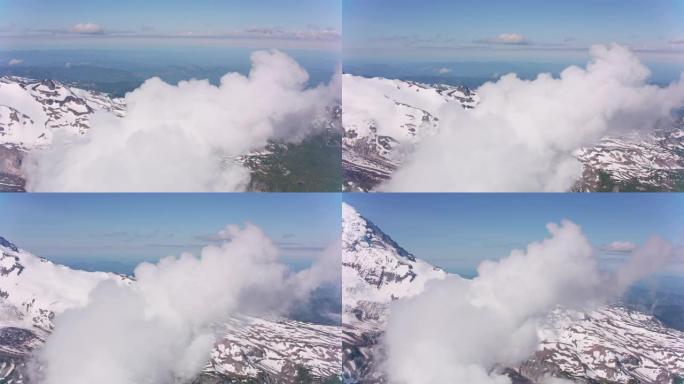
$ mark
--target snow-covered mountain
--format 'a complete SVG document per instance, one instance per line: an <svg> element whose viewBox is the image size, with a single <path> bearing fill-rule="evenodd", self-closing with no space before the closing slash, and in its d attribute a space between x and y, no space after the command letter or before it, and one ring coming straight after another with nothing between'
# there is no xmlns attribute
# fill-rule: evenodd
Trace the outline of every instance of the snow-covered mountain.
<svg viewBox="0 0 684 384"><path fill-rule="evenodd" d="M677 377L684 378L684 332L666 327L652 316L617 305L610 305L590 313L582 313L559 309L553 312L539 332L544 338L536 353L517 367L509 367L505 370L515 383L540 383L548 374L581 383L672 383ZM347 383L383 383L387 381L378 363L383 359L382 337L389 313L391 301L419 294L429 280L446 278L449 274L409 254L375 225L363 217L352 207L345 204L343 208L343 310L344 378Z"/></svg>
<svg viewBox="0 0 684 384"><path fill-rule="evenodd" d="M24 373L29 354L41 346L54 328L53 319L66 309L82 306L87 302L91 290L100 282L110 279L120 284L136 284L130 277L110 273L77 271L49 261L26 252L0 236L0 383L30 383ZM216 325L216 333L220 335L206 367L198 383L256 379L260 382L294 383L298 369L304 368L316 381L339 376L341 368L341 331L339 326L314 324L281 318L236 317L225 323Z"/></svg>
<svg viewBox="0 0 684 384"><path fill-rule="evenodd" d="M106 111L120 117L125 114L125 106L122 98L110 98L107 94L82 89L51 80L44 80L40 81L19 77L0 77L0 144L11 144L28 149L38 146L49 144L57 131L69 134L83 134L89 127L90 116L97 111Z"/></svg>
<svg viewBox="0 0 684 384"><path fill-rule="evenodd" d="M0 236L0 297L2 301L0 307L2 311L4 324L27 328L35 328L50 332L54 327L52 320L54 316L69 308L79 307L87 303L89 293L96 285L105 280L111 279L124 284L129 284L133 281L125 276L101 272L89 272L73 270L65 266L58 265L19 249L14 245Z"/></svg>
<svg viewBox="0 0 684 384"><path fill-rule="evenodd" d="M438 111L445 103L457 103L465 108L473 108L479 100L478 95L464 86L430 85L416 82L378 78L367 78L344 74L342 78L343 84L343 112L342 117L344 133L343 144L342 165L345 178L345 188L352 190L367 190L390 177L391 173L402 163L407 149L417 144L424 138L436 132L439 124Z"/></svg>
<svg viewBox="0 0 684 384"><path fill-rule="evenodd" d="M427 136L432 135L440 129L440 110L445 104L454 103L466 109L476 108L480 98L476 92L465 87L378 78L368 78L347 74L343 76L343 125L344 131L342 163L346 189L353 191L368 191L389 178L396 169L401 166L407 154ZM661 129L647 137L638 136L606 137L594 146L578 150L575 155L584 166L583 175L574 190L585 191L612 190L675 190L684 178L684 118L674 126Z"/></svg>
<svg viewBox="0 0 684 384"><path fill-rule="evenodd" d="M94 112L103 111L121 117L126 113L123 99L110 97L103 93L82 89L51 80L36 80L12 76L0 77L0 191L23 191L25 183L21 170L21 163L26 151L50 144L57 133L72 134L84 134L90 126L90 118Z"/></svg>
<svg viewBox="0 0 684 384"><path fill-rule="evenodd" d="M389 304L394 300L419 294L424 288L426 282L435 279L443 279L447 274L442 270L418 259L402 248L379 228L362 216L350 205L343 203L342 210L342 242L343 320L344 378L347 383L369 383L384 382L384 377L377 365L382 355L380 340L389 312Z"/></svg>
<svg viewBox="0 0 684 384"><path fill-rule="evenodd" d="M412 296L421 292L426 282L433 279L441 279L447 275L444 271L416 258L397 244L376 226L364 218L350 205L343 203L342 210L342 275L344 283L343 302L343 318L346 322L371 319L375 316L370 309L375 306L384 306L396 299Z"/></svg>

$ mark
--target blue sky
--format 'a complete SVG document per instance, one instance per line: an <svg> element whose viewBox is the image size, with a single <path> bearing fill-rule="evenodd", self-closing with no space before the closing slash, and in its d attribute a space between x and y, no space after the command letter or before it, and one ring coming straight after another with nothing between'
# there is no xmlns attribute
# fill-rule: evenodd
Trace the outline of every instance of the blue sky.
<svg viewBox="0 0 684 384"><path fill-rule="evenodd" d="M522 248L527 244L547 237L546 223L569 219L582 226L585 233L595 246L601 247L616 241L626 241L639 244L655 233L676 243L684 242L684 196L677 194L626 194L346 194L343 199L376 224L403 247L417 256L453 272L470 274L482 259L495 259L507 256L512 249Z"/></svg>
<svg viewBox="0 0 684 384"><path fill-rule="evenodd" d="M428 0L419 2L404 0L345 0L343 4L343 45L345 61L388 62L425 60L448 61L480 61L580 62L586 58L586 48L593 44L616 42L630 46L648 61L681 65L684 54L684 2L677 0L584 0L562 1L532 0L495 0L477 1L455 0Z"/></svg>
<svg viewBox="0 0 684 384"><path fill-rule="evenodd" d="M40 0L0 0L0 33L2 45L14 48L27 47L64 47L83 46L88 47L170 45L213 45L329 49L336 47L340 32L340 1L300 0L197 0L189 1L165 0L139 1L125 0L114 2L75 0L56 1Z"/></svg>
<svg viewBox="0 0 684 384"><path fill-rule="evenodd" d="M94 269L130 269L141 260L155 260L166 255L177 255L183 251L197 252L201 247L211 241L211 237L228 224L242 224L250 222L259 226L281 247L283 257L295 267L305 266L326 246L339 236L340 198L338 194L276 194L241 193L234 194L0 194L0 235L13 242L18 246L40 256L72 266Z"/></svg>

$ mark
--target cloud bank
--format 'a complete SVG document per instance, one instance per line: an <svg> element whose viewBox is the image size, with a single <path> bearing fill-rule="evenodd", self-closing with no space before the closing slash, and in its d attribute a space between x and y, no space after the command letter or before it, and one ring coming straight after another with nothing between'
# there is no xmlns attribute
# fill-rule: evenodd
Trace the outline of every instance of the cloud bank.
<svg viewBox="0 0 684 384"><path fill-rule="evenodd" d="M439 110L440 126L439 133L424 140L407 161L381 189L394 191L568 191L581 176L581 164L572 156L575 150L594 143L607 134L634 131L650 131L660 122L668 120L673 109L684 105L684 78L666 87L648 85L649 71L629 49L614 44L610 46L596 45L590 51L592 58L585 68L571 66L562 71L559 78L554 78L549 74L541 74L534 80L522 80L514 74L505 75L497 81L484 84L477 91L482 101L473 110L465 110L455 103L447 103Z"/></svg>
<svg viewBox="0 0 684 384"><path fill-rule="evenodd" d="M204 80L181 81L178 85L171 85L153 77L124 97L127 108L126 117L117 118L106 112L96 112L91 119L91 129L83 136L56 135L52 145L44 150L30 152L22 170L27 177L27 189L33 191L243 191L249 183L249 171L235 161L235 157L264 146L269 139L282 139L288 142L300 141L315 130L312 122L323 113L326 106L340 99L339 75L335 75L330 83L307 88L308 73L293 59L281 51L255 51L251 56L252 67L248 77L237 73L228 73L222 77L217 87Z"/></svg>
<svg viewBox="0 0 684 384"><path fill-rule="evenodd" d="M305 300L314 289L323 284L339 282L339 256L334 256L336 245L324 252L311 268L295 273L280 261L277 249L272 242L258 227L249 224L242 228L230 225L222 232L226 242L205 247L199 256L185 253L178 257L166 257L156 264L142 263L135 270L135 281L129 285L119 285L112 281L101 282L91 293L86 306L66 311L56 318L54 331L37 357L37 363L43 367L35 373L37 382L44 384L93 384L145 383L150 384L182 383L195 377L206 364L215 340L210 326L235 314L260 314L286 311L289 306Z"/></svg>
<svg viewBox="0 0 684 384"><path fill-rule="evenodd" d="M509 378L496 372L497 365L512 366L530 356L540 341L537 331L540 322L557 306L583 309L620 294L626 287L663 266L673 255L673 249L665 240L655 237L635 251L630 262L610 276L599 270L593 248L578 225L564 220L560 225L550 223L547 227L552 236L542 241L529 244L526 249L513 251L509 256L498 261L484 261L478 268L478 276L470 281L455 276L428 284L425 291L416 297L399 300L392 305L385 338L387 357L385 368L393 384L437 384L441 383L510 384ZM649 268L641 268L648 263Z"/></svg>

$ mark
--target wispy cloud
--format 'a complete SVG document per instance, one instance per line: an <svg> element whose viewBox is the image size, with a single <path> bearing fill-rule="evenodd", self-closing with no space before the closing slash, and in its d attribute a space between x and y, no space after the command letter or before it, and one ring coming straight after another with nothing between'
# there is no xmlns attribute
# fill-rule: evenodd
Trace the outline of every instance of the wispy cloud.
<svg viewBox="0 0 684 384"><path fill-rule="evenodd" d="M145 25L135 30L115 30L107 29L102 25L90 22L83 22L69 27L45 29L19 29L14 26L6 28L0 28L0 33L10 37L22 37L31 36L35 37L68 36L111 37L144 38L166 38L170 39L189 38L263 40L321 41L337 41L341 39L341 34L336 28L326 27L309 26L297 29L291 29L273 26L253 27L227 30L223 29L190 30L180 31L162 31L150 25Z"/></svg>
<svg viewBox="0 0 684 384"><path fill-rule="evenodd" d="M13 66L22 64L25 61L22 59L13 58L8 61L8 65Z"/></svg>
<svg viewBox="0 0 684 384"><path fill-rule="evenodd" d="M612 252L630 252L637 248L637 244L627 241L615 241L601 247L602 250Z"/></svg>
<svg viewBox="0 0 684 384"><path fill-rule="evenodd" d="M100 25L90 22L80 23L74 25L67 30L71 33L82 34L95 35L100 34L104 34L105 32L104 28Z"/></svg>
<svg viewBox="0 0 684 384"><path fill-rule="evenodd" d="M439 44L451 44L457 41L456 37L440 34L426 36L415 34L413 35L397 35L373 37L369 40L376 43L389 44L397 44L402 46L411 47Z"/></svg>
<svg viewBox="0 0 684 384"><path fill-rule="evenodd" d="M452 69L446 67L442 67L435 70L438 74L443 75L444 75L448 74L452 72Z"/></svg>
<svg viewBox="0 0 684 384"><path fill-rule="evenodd" d="M495 44L521 45L526 45L530 43L527 37L521 34L517 33L502 33L497 36L483 39L475 40L476 43Z"/></svg>
<svg viewBox="0 0 684 384"><path fill-rule="evenodd" d="M274 241L274 243L280 250L285 251L308 252L319 252L324 250L325 246L304 244L300 242L286 241ZM226 230L222 230L217 233L211 234L201 234L194 236L194 239L201 242L205 245L211 243L220 243L230 239L230 235ZM291 233L287 233L282 236L283 239L290 239L297 236Z"/></svg>
<svg viewBox="0 0 684 384"><path fill-rule="evenodd" d="M168 232L164 232L158 229L142 232L138 231L115 231L102 233L98 235L99 237L115 239L119 239L125 241L135 241L157 239L164 239L173 238L175 234Z"/></svg>
<svg viewBox="0 0 684 384"><path fill-rule="evenodd" d="M681 38L674 38L670 40L669 41L670 44L684 44L684 37L679 37Z"/></svg>
<svg viewBox="0 0 684 384"><path fill-rule="evenodd" d="M195 234L194 239L200 241L204 243L210 243L223 241L224 239L221 235L217 233L212 233L214 234L202 234L196 235Z"/></svg>
<svg viewBox="0 0 684 384"><path fill-rule="evenodd" d="M297 40L339 40L341 36L340 32L333 28L327 28L311 27L303 29L299 29L291 30L278 27L259 27L255 28L249 28L241 30L232 31L223 35L226 37L244 38L255 39L274 39ZM218 33L219 37L223 34Z"/></svg>
<svg viewBox="0 0 684 384"><path fill-rule="evenodd" d="M324 250L325 248L324 246L308 245L300 243L294 242L273 242L279 249L286 251L292 251L315 252L319 252Z"/></svg>

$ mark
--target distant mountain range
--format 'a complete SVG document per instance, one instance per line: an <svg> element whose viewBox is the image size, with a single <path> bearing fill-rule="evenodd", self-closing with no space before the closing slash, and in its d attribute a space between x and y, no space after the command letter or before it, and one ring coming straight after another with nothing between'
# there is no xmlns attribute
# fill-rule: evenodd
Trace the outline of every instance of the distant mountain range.
<svg viewBox="0 0 684 384"><path fill-rule="evenodd" d="M534 354L517 366L504 368L513 383L538 384L548 375L581 383L621 384L644 383L677 383L684 379L684 332L666 326L651 315L619 305L610 305L593 312L583 313L559 309L551 314L540 332L547 335ZM382 338L393 301L420 294L427 281L447 278L448 273L421 260L403 249L378 227L362 216L352 207L345 204L343 208L343 240L342 255L344 288L343 292L344 378L346 383L387 383L386 378L380 366L384 354ZM452 274L450 278L461 278Z"/></svg>
<svg viewBox="0 0 684 384"><path fill-rule="evenodd" d="M311 383L335 383L341 372L341 330L339 326L319 324L276 317L266 318L239 316L215 327L218 339L212 352L207 358L208 363L194 384L250 382L255 383L296 383L305 372ZM0 383L15 383L32 384L26 373L26 365L31 353L40 348L53 330L55 317L67 309L82 306L87 302L90 291L99 283L110 279L118 284L132 285L137 282L130 277L111 273L78 271L49 261L22 250L0 236Z"/></svg>
<svg viewBox="0 0 684 384"><path fill-rule="evenodd" d="M395 80L378 77L370 78L343 74L343 87L348 91L343 93L343 159L342 163L345 182L344 188L349 191L370 191L392 176L393 172L400 167L412 149L419 145L422 140L440 130L450 128L439 125L439 109L446 104L455 104L467 109L477 108L479 97L475 91L465 86L420 83L415 81ZM614 137L606 137L594 146L578 149L574 155L583 165L583 174L573 187L573 191L671 191L684 189L684 116L674 126L662 127L647 135L637 135ZM383 127L366 112L372 110L374 115L383 117Z"/></svg>

